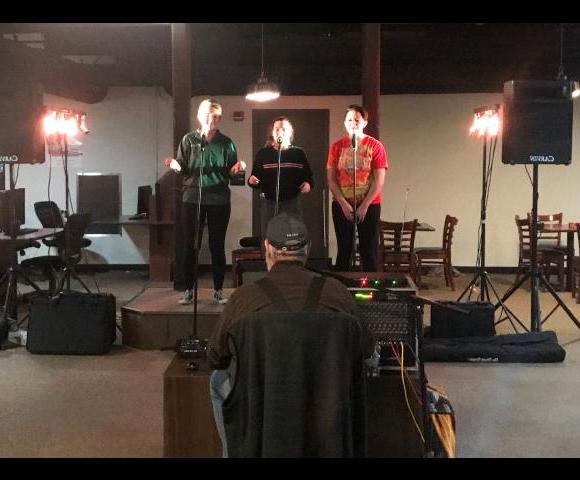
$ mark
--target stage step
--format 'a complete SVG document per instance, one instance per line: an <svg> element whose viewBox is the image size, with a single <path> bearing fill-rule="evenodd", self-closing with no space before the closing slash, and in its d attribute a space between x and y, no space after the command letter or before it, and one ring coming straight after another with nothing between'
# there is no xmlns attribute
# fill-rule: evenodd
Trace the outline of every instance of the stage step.
<svg viewBox="0 0 580 480"><path fill-rule="evenodd" d="M162 349L175 347L176 339L193 334L193 320L194 304L182 305L178 303L183 294L169 287L150 287L146 289L121 308L121 312L123 335L123 344L129 346L140 349ZM198 292L197 317L197 334L202 339L209 338L224 306L217 303L213 298L213 288L200 288ZM234 289L223 289L228 298L232 294Z"/></svg>

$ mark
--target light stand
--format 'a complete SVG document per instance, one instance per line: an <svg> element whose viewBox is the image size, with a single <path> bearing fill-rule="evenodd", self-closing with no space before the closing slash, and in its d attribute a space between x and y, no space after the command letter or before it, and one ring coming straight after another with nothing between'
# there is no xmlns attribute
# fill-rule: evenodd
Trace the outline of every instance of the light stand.
<svg viewBox="0 0 580 480"><path fill-rule="evenodd" d="M475 289L479 289L479 302L491 302L490 288L498 301L495 308L501 306L504 312L508 312L507 317L515 331L515 326L512 321L512 316L525 330L525 327L502 302L486 269L485 259L487 207L493 168L493 160L499 127L499 119L498 114L499 104L492 107L481 107L474 110L474 122L470 130L470 135L477 131L483 138L482 177L482 192L480 214L477 267L476 273L456 301L461 302L468 292L466 301L471 301L471 297Z"/></svg>
<svg viewBox="0 0 580 480"><path fill-rule="evenodd" d="M63 150L64 154L63 161L63 165L65 177L65 216L66 222L68 222L69 214L69 207L70 191L69 187L68 164L68 137L67 133L62 133L62 139L64 147ZM66 287L67 291L70 291L70 277L72 272L68 265L67 265L64 270L62 279L57 290L57 293L61 291L66 280ZM87 286L82 282L76 273L73 273L74 277L84 286L88 293L91 293Z"/></svg>
<svg viewBox="0 0 580 480"><path fill-rule="evenodd" d="M63 166L65 177L65 218L67 224L70 216L69 205L73 203L70 200L70 192L68 168L69 142L69 137L72 137L80 131L86 134L89 132L86 125L86 113L72 110L62 110L54 109L47 114L44 120L44 132L47 137L55 136L57 145L63 145ZM84 288L89 294L91 292L87 285L82 281L76 272L73 265L69 260L67 252L69 240L65 237L68 233L66 230L63 234L65 243L64 247L65 267L63 270L63 275L58 285L56 292L61 292L66 282L66 291L70 291L70 277L73 276Z"/></svg>
<svg viewBox="0 0 580 480"><path fill-rule="evenodd" d="M356 270L356 253L357 219L356 215L357 205L356 193L357 181L357 154L358 144L356 136L356 133L353 133L352 139L353 159L353 199L354 203L353 208L353 229L352 238L351 261L351 268L353 271ZM362 269L362 258L359 251L359 256Z"/></svg>
<svg viewBox="0 0 580 480"><path fill-rule="evenodd" d="M552 286L545 277L544 273L538 267L537 247L538 235L538 227L537 223L538 209L538 163L533 164L533 194L530 233L530 266L527 272L521 277L519 281L510 287L499 302L495 307L497 309L500 303L502 304L529 278L531 283L530 289L531 297L531 331L536 332L541 331L541 327L560 305L563 309L578 328L580 328L580 323L571 311L560 298ZM539 284L545 287L555 300L558 303L542 321L541 314L539 294Z"/></svg>

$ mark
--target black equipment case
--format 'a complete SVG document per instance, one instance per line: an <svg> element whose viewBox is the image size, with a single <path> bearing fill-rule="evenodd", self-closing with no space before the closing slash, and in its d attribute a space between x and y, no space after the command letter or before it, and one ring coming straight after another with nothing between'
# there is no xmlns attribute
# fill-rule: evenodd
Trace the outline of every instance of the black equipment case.
<svg viewBox="0 0 580 480"><path fill-rule="evenodd" d="M449 301L445 302L440 302L443 306L431 305L431 326L429 336L435 338L449 338L483 336L491 336L495 335L494 317L494 306L488 302L456 302ZM444 308L446 306L451 306L470 312L464 313Z"/></svg>
<svg viewBox="0 0 580 480"><path fill-rule="evenodd" d="M63 293L51 298L38 296L31 299L27 339L26 347L29 352L37 354L103 354L108 352L116 338L116 300L113 294L92 294L72 291Z"/></svg>

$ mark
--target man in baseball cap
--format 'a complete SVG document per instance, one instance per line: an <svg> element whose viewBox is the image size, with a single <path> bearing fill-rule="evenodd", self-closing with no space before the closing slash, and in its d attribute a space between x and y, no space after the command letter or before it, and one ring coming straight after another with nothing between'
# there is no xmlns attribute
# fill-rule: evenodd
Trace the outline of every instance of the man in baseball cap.
<svg viewBox="0 0 580 480"><path fill-rule="evenodd" d="M268 272L263 280L268 280L278 289L292 310L299 311L303 308L308 297L316 274L305 268L310 246L308 231L302 219L292 214L284 212L272 218L268 224L265 236L266 263ZM263 311L263 312L276 311L276 305L260 286L259 281L245 284L236 289L224 309L209 341L207 351L210 368L214 370L210 379L210 393L218 432L222 441L224 457L228 456L222 412L222 404L229 394L234 383L236 371L236 360L229 341L229 331L239 322L244 322L252 312ZM357 309L354 299L344 285L332 278L325 278L316 305L316 311L328 311L341 312L357 315ZM366 356L370 356L374 350L374 341L368 327L363 325L361 341Z"/></svg>
<svg viewBox="0 0 580 480"><path fill-rule="evenodd" d="M266 250L266 263L269 271L277 261L288 261L299 262L303 265L305 264L308 256L310 243L307 228L301 218L295 215L284 212L272 218L268 224L264 242Z"/></svg>

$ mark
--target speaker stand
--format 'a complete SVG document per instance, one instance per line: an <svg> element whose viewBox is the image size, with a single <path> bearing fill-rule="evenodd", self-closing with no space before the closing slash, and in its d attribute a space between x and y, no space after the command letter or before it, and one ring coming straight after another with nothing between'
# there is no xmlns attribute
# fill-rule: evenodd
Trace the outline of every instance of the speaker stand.
<svg viewBox="0 0 580 480"><path fill-rule="evenodd" d="M560 306L576 326L580 329L580 323L569 308L565 304L545 277L542 271L538 268L537 255L537 245L538 189L538 164L533 164L533 185L532 218L530 236L530 267L524 276L507 291L499 302L495 306L495 310L508 299L528 278L531 282L530 292L531 294L531 332L540 332L542 326L555 311ZM540 283L558 303L542 321L541 316L539 290ZM502 319L495 324L499 323L506 319ZM568 259L568 263L571 263L571 259ZM569 264L566 268L572 268Z"/></svg>

